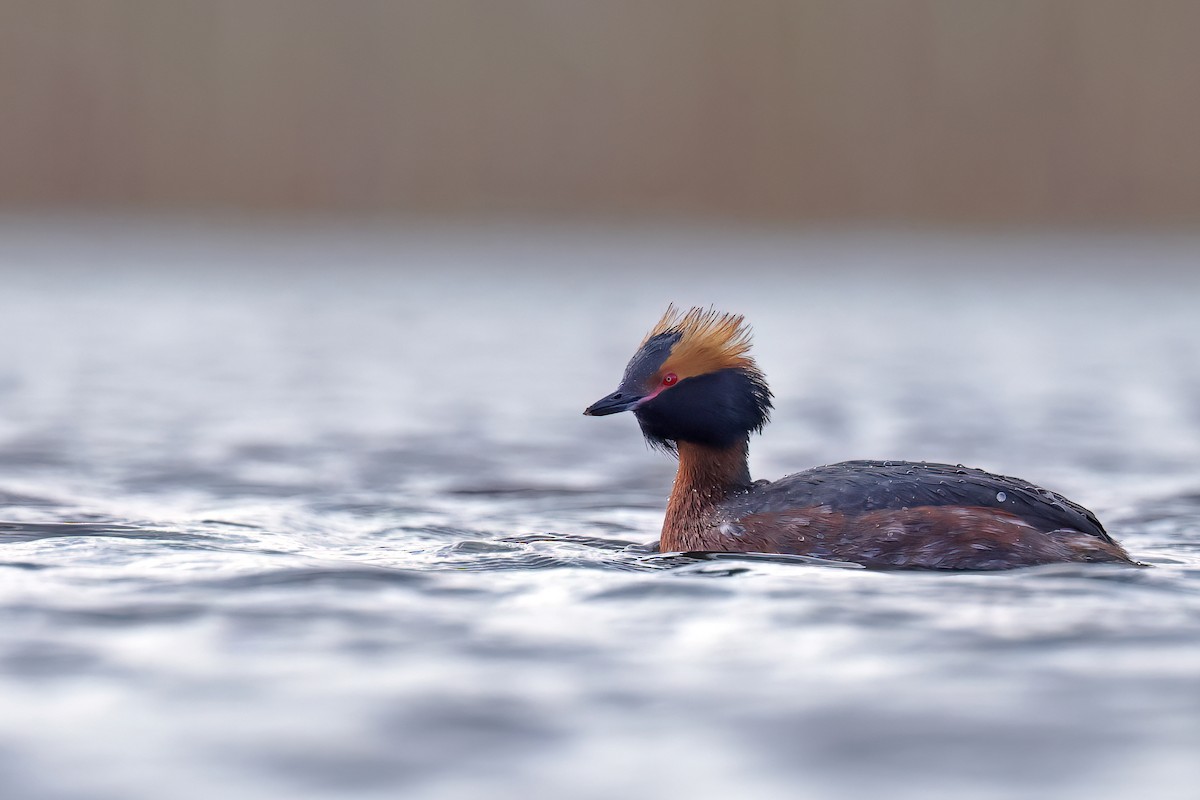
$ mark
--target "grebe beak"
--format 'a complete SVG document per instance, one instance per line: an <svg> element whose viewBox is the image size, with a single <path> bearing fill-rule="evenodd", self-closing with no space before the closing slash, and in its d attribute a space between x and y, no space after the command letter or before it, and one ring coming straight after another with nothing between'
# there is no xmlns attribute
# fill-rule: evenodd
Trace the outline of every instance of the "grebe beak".
<svg viewBox="0 0 1200 800"><path fill-rule="evenodd" d="M601 399L584 410L583 414L589 416L603 416L623 412L635 406L644 397L627 392L617 391Z"/></svg>

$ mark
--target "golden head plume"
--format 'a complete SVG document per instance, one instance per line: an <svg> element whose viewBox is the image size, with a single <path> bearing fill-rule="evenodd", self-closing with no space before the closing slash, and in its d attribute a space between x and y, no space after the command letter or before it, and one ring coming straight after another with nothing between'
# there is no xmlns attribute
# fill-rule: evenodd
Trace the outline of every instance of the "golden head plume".
<svg viewBox="0 0 1200 800"><path fill-rule="evenodd" d="M721 313L712 308L694 307L685 312L670 304L662 318L647 335L643 343L660 334L678 334L679 338L663 366L663 371L675 372L681 378L705 374L723 369L737 368L757 373L757 365L748 354L751 344L751 328L745 324L743 315Z"/></svg>

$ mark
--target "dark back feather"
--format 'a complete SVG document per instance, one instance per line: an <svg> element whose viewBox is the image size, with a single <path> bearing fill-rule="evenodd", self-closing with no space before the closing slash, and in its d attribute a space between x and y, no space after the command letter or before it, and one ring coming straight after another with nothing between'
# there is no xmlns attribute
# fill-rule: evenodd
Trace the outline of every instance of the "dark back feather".
<svg viewBox="0 0 1200 800"><path fill-rule="evenodd" d="M1062 529L1073 529L1116 544L1092 512L1058 494L1017 478L992 474L982 470L938 463L860 460L839 463L810 469L755 488L729 501L725 509L736 518L747 514L780 512L799 507L826 506L839 513L854 514L887 509L899 509L926 506L963 506L995 509L1015 515L1036 529L1046 532Z"/></svg>

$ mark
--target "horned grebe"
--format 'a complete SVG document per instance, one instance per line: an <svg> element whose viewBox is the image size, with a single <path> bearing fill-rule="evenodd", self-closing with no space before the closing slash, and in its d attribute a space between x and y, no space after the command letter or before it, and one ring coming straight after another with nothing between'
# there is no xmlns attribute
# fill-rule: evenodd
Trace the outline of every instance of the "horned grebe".
<svg viewBox="0 0 1200 800"><path fill-rule="evenodd" d="M586 409L584 415L599 416L632 410L649 444L677 455L679 465L662 530L661 551L759 552L797 554L890 569L994 570L1057 562L1134 562L1088 510L1055 493L1014 478L954 465L897 461L849 461L803 471L772 482L751 480L747 463L749 434L762 431L772 408L772 395L750 352L750 331L741 316L694 308L684 314L671 306L630 360L618 389Z"/></svg>

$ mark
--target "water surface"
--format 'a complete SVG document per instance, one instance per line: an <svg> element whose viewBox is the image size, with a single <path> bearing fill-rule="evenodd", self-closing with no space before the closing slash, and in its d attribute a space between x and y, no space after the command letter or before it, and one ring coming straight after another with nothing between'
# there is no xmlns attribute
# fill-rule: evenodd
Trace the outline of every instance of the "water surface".
<svg viewBox="0 0 1200 800"><path fill-rule="evenodd" d="M1183 237L871 235L531 228L346 228L324 225L226 226L7 219L0 247L0 783L7 798L502 797L1192 797L1200 777L1200 329L1196 314L1200 241ZM752 444L752 473L763 478L846 458L906 458L968 463L1042 483L1090 506L1147 569L1057 565L996 575L887 573L754 558L690 559L651 552L673 466L641 443L632 417L582 418L581 409L616 386L625 361L669 300L746 312L778 403L774 423Z"/></svg>

